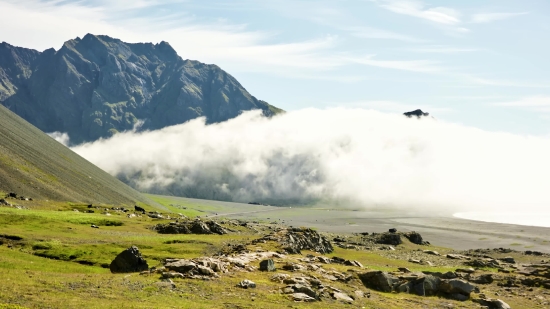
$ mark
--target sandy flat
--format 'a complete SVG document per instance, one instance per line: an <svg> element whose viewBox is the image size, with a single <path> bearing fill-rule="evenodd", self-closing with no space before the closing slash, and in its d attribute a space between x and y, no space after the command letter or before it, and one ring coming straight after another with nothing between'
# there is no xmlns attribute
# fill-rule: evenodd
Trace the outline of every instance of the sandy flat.
<svg viewBox="0 0 550 309"><path fill-rule="evenodd" d="M321 208L256 206L245 204L189 199L185 200L217 206L217 212L219 216L241 219L283 222L288 225L299 227L313 227L321 231L337 233L384 232L393 227L403 232L414 231L419 232L425 240L436 246L452 248L458 250L484 248L509 248L520 251L531 250L550 253L550 228L485 222L462 219L446 215L423 214L403 211L349 210Z"/></svg>

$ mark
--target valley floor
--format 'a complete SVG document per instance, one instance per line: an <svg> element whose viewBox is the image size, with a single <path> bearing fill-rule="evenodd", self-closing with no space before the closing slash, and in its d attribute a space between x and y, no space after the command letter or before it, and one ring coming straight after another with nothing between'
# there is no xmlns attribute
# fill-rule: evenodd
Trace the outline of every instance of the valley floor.
<svg viewBox="0 0 550 309"><path fill-rule="evenodd" d="M462 262L445 258L446 253L455 253L456 249L505 247L520 251L531 250L549 252L549 229L477 222L445 217L414 216L401 213L343 210L333 210L323 207L285 208L157 196L148 196L169 209L170 213L163 211L164 219L153 219L147 216L130 217L126 213L106 205L95 206L91 209L84 205L21 200L19 208L0 206L0 308L301 308L480 308L479 304L469 301L462 302L440 297L423 297L409 294L376 292L365 287L356 279L349 282L332 281L332 287L351 293L357 289L370 293L370 297L358 298L351 304L331 299L310 303L295 302L282 292L283 284L270 280L274 273L247 271L223 273L220 278L210 280L174 279L174 289L159 285L160 275L113 274L108 269L109 264L120 252L133 245L137 246L151 267L160 267L167 258L191 259L211 255L230 246L245 244L250 252L278 250L274 243L250 244L254 240L268 234L273 226L311 227L332 237L363 232L386 232L390 227L405 232L414 230L422 234L423 238L431 242L432 246L423 246L405 242L393 251L345 249L335 246L334 252L325 256L359 261L365 269L333 264L323 266L326 270L347 274L370 270L394 272L401 266L413 272L434 271L443 273L456 270ZM251 222L248 227L232 226L233 232L225 235L159 234L150 228L156 224L172 222L179 214L208 220L214 218L220 222L241 219ZM509 288L495 284L481 286L481 292L490 297L502 299L514 308L549 308L550 296L549 290L543 287L523 288ZM520 263L537 263L549 257L526 255L520 252L505 253L490 253L497 259L509 254ZM506 277L494 268L484 268L477 271L481 274L492 274L502 282ZM255 281L258 287L254 289L242 289L235 286L243 279ZM288 260L299 261L309 254L316 256L321 254L302 250L302 255L288 255ZM314 276L312 272L297 273L279 269L275 272L292 276ZM423 251L428 249L440 251L441 256L433 256ZM415 259L430 260L433 265L411 261ZM276 258L277 268L285 261Z"/></svg>

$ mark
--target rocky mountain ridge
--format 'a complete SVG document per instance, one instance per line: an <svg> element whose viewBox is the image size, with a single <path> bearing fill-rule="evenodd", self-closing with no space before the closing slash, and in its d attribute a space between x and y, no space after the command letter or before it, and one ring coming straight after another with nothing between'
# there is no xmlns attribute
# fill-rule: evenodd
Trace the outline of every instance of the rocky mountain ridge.
<svg viewBox="0 0 550 309"><path fill-rule="evenodd" d="M261 109L266 116L276 115L281 110L255 98L233 77L215 65L211 65L192 60L183 60L167 42L153 43L126 43L108 36L88 34L84 37L67 41L59 50L49 49L42 52L14 46L4 42L0 44L0 103L45 132L67 132L73 143L92 141L138 127L145 130L153 130L185 122L198 117L206 117L208 123L221 122L235 117L245 110Z"/></svg>

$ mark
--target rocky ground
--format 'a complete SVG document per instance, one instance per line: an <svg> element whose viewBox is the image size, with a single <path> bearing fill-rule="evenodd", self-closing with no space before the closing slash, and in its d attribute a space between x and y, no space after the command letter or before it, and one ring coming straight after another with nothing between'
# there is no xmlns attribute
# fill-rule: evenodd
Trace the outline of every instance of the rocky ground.
<svg viewBox="0 0 550 309"><path fill-rule="evenodd" d="M237 245L211 256L204 256L191 259L165 259L162 266L144 270L140 274L159 276L158 286L176 288L178 280L218 280L224 276L239 276L243 278L237 286L244 289L254 289L258 285L246 277L249 272L266 272L265 277L279 286L271 292L287 295L291 302L318 302L329 299L343 303L352 304L357 300L371 297L371 290L387 293L401 293L467 302L474 307L496 309L512 308L500 296L526 299L543 308L549 304L550 292L550 254L534 251L519 252L509 249L475 250L441 253L432 249L418 232L401 233L394 229L384 233L345 235L324 234L308 228L290 228L275 224L249 224L256 231L261 229L271 232L250 242ZM373 270L359 261L326 255L334 252L333 245L348 250L375 252L387 258L431 267L435 270L413 271L406 267L398 267L393 271ZM185 219L178 222L155 225L155 229L160 233L171 233L224 234L234 231L221 225L248 226L248 221L206 221ZM400 250L404 243L425 247ZM437 270L442 267L451 267L455 270L443 272ZM120 254L125 254L138 248L132 247ZM303 255L302 250L315 253ZM335 281L346 287L334 286ZM140 261L138 257L131 261Z"/></svg>
<svg viewBox="0 0 550 309"><path fill-rule="evenodd" d="M205 212L198 216L185 207L179 207L172 212L147 211L140 207L132 208L69 204L55 211L36 209L33 201L8 197L0 208L0 266L5 278L0 285L0 308L70 308L79 302L89 307L180 308L280 308L288 307L323 308L550 308L550 254L533 250L520 251L507 248L456 250L431 245L431 240L417 232L392 228L384 232L332 233L306 227L291 227L279 220L256 220L234 219Z"/></svg>

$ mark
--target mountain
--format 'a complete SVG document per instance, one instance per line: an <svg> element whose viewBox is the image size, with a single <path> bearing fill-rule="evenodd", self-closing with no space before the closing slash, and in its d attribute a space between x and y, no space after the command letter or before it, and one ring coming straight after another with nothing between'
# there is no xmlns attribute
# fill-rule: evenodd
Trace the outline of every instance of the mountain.
<svg viewBox="0 0 550 309"><path fill-rule="evenodd" d="M89 162L10 111L1 105L0 107L0 191L7 192L12 192L35 199L101 204L122 205L134 205L137 201L150 205L156 204Z"/></svg>
<svg viewBox="0 0 550 309"><path fill-rule="evenodd" d="M183 60L167 42L157 44L145 43L130 44L108 36L88 34L84 37L66 41L60 50L48 49L43 52L12 46L4 42L0 46L0 103L45 132L67 132L74 144L111 136L118 132L139 128L152 130L181 123L204 115L209 123L221 122L235 117L245 110L261 109L266 116L271 116L282 111L256 98L242 87L236 79L218 67L191 60Z"/></svg>

